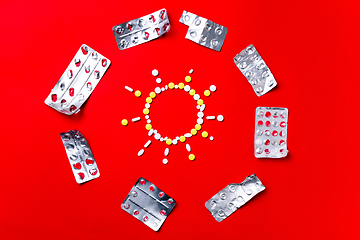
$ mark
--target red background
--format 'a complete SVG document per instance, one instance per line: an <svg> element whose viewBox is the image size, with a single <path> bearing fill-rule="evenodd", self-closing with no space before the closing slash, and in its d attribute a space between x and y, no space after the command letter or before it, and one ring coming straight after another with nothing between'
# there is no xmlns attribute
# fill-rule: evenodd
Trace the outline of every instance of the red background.
<svg viewBox="0 0 360 240"><path fill-rule="evenodd" d="M358 224L359 207L358 174L359 165L358 143L358 95L359 84L357 62L359 53L357 33L359 25L358 7L349 1L179 1L35 1L0 1L1 36L1 68L0 87L1 112L0 239L200 239L320 239L359 239ZM164 84L183 81L189 70L194 69L191 86L201 94L213 83L219 89L208 98L204 97L207 115L224 115L224 122L206 121L203 126L215 140L204 139L199 135L188 140L197 158L194 162L188 160L184 144L170 146L169 165L162 165L166 143L154 141L141 158L136 155L149 138L142 112L147 94L158 86L150 70L157 68ZM69 117L52 109L43 103L83 42L111 60L112 64L92 95L78 114ZM176 200L177 205L159 232L155 232L122 210L120 205L139 176L148 179ZM289 108L288 141L289 156L282 159L256 159L253 152L255 110L256 106L285 107ZM173 89L160 95L152 103L150 114L153 126L165 135L172 137L189 132L196 122L196 103L186 92ZM112 31L113 26L151 13L164 7L167 8L171 24L171 30L159 39L122 51L118 49ZM267 188L223 222L217 223L203 204L228 184L241 182L254 172ZM100 178L81 185L76 184L59 133L76 128L82 132L89 143L101 172ZM278 87L261 97L257 97L249 84L233 62L232 58L249 44L253 43L277 79ZM213 51L185 39L188 27L178 22L184 9L227 27L229 31L221 52ZM142 116L142 121L124 127L119 122L124 118L129 119ZM124 89L125 85L141 90L143 94L139 99Z"/></svg>

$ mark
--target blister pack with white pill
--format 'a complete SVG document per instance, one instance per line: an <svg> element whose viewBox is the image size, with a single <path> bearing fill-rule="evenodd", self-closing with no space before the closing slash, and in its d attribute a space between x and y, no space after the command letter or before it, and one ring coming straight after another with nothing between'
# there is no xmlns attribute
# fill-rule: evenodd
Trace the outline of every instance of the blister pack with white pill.
<svg viewBox="0 0 360 240"><path fill-rule="evenodd" d="M256 108L255 131L255 135L254 139L255 145L255 157L260 158L279 158L284 157L288 154L287 145L287 135L288 113L288 108L259 107L258 107Z"/></svg>
<svg viewBox="0 0 360 240"><path fill-rule="evenodd" d="M195 42L201 45L217 51L220 51L223 45L228 29L225 27L206 19L189 12L184 11L179 21L189 27L185 38Z"/></svg>
<svg viewBox="0 0 360 240"><path fill-rule="evenodd" d="M80 184L94 179L99 177L100 173L96 163L94 157L86 140L82 134L77 130L72 130L60 134L63 143L74 175L76 180L76 182Z"/></svg>
<svg viewBox="0 0 360 240"><path fill-rule="evenodd" d="M124 201L121 206L122 209L155 231L158 231L166 219L173 209L177 202L158 188L155 185L143 178L139 178L138 180Z"/></svg>
<svg viewBox="0 0 360 240"><path fill-rule="evenodd" d="M84 43L80 48L60 79L46 99L45 104L66 115L71 115L78 112L83 103L87 100L107 70L111 63L111 61L86 45Z"/></svg>
<svg viewBox="0 0 360 240"><path fill-rule="evenodd" d="M206 208L208 209L216 221L220 222L229 216L242 206L257 194L266 188L254 173L253 175L247 176L243 182L239 184L234 183L230 184L218 193L205 203Z"/></svg>
<svg viewBox="0 0 360 240"><path fill-rule="evenodd" d="M129 21L115 26L112 29L118 46L120 50L122 50L145 43L158 38L170 30L170 24L167 13L167 11L164 7L163 9L157 11L146 16Z"/></svg>
<svg viewBox="0 0 360 240"><path fill-rule="evenodd" d="M273 75L268 67L253 45L250 45L247 47L234 57L233 61L246 78L253 88L257 96L261 96L268 92L275 87L277 83Z"/></svg>

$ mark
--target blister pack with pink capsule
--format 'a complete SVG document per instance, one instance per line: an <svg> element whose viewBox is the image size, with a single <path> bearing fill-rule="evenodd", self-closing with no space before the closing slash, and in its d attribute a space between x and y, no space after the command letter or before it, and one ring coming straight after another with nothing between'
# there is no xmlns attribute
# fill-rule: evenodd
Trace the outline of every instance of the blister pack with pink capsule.
<svg viewBox="0 0 360 240"><path fill-rule="evenodd" d="M165 8L162 9L148 15L114 26L112 30L116 40L118 46L120 50L123 50L158 38L170 30L170 23L168 17L167 12Z"/></svg>
<svg viewBox="0 0 360 240"><path fill-rule="evenodd" d="M100 173L96 163L94 157L86 140L82 134L77 130L72 130L60 134L63 143L75 178L77 183L80 184L94 179L99 177Z"/></svg>
<svg viewBox="0 0 360 240"><path fill-rule="evenodd" d="M288 154L287 145L287 136L288 114L288 108L260 107L256 107L255 132L255 157L260 158L279 158L284 157Z"/></svg>
<svg viewBox="0 0 360 240"><path fill-rule="evenodd" d="M138 180L124 201L121 206L122 209L155 231L158 231L166 219L173 209L176 204L175 200L166 194L150 182L143 178L139 178Z"/></svg>
<svg viewBox="0 0 360 240"><path fill-rule="evenodd" d="M71 115L78 112L80 108L89 97L107 70L111 63L110 60L84 44L80 48L60 79L46 99L45 104L66 115Z"/></svg>

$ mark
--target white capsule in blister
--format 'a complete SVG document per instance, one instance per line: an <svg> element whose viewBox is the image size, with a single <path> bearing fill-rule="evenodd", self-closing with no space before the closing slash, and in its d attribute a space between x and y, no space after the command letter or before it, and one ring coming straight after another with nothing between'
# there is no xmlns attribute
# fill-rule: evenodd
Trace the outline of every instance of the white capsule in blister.
<svg viewBox="0 0 360 240"><path fill-rule="evenodd" d="M125 86L125 89L131 92L133 92L133 89L127 86Z"/></svg>
<svg viewBox="0 0 360 240"><path fill-rule="evenodd" d="M161 91L165 91L165 88L163 87L162 86Z"/></svg>
<svg viewBox="0 0 360 240"><path fill-rule="evenodd" d="M168 164L168 161L165 157L162 162L164 163L162 164Z"/></svg>
<svg viewBox="0 0 360 240"><path fill-rule="evenodd" d="M189 144L186 144L186 148L188 152L191 152L191 148Z"/></svg>
<svg viewBox="0 0 360 240"><path fill-rule="evenodd" d="M203 118L204 117L204 113L200 111L200 112L197 113L197 115L199 118Z"/></svg>
<svg viewBox="0 0 360 240"><path fill-rule="evenodd" d="M201 125L202 123L203 125L204 120L202 118L198 118L197 121L197 123Z"/></svg>
<svg viewBox="0 0 360 240"><path fill-rule="evenodd" d="M157 141L158 140L161 138L161 135L158 133L156 133L154 137Z"/></svg>
<svg viewBox="0 0 360 240"><path fill-rule="evenodd" d="M175 146L178 142L178 140L174 139L172 141L173 146L174 144Z"/></svg>
<svg viewBox="0 0 360 240"><path fill-rule="evenodd" d="M144 149L142 149L138 152L138 156L142 156L144 153Z"/></svg>
<svg viewBox="0 0 360 240"><path fill-rule="evenodd" d="M222 115L218 115L217 118L218 122L219 120L220 122L224 120L224 117Z"/></svg>
<svg viewBox="0 0 360 240"><path fill-rule="evenodd" d="M189 92L191 88L190 87L189 85L186 85L184 88L185 91L188 92Z"/></svg>
<svg viewBox="0 0 360 240"><path fill-rule="evenodd" d="M203 112L205 109L205 104L202 104L200 107L200 111Z"/></svg>
<svg viewBox="0 0 360 240"><path fill-rule="evenodd" d="M144 107L149 109L150 107L150 105L151 104L147 103L144 105L146 106Z"/></svg>
<svg viewBox="0 0 360 240"><path fill-rule="evenodd" d="M155 70L152 70L152 75L156 77L156 75L157 77L159 73L157 69L153 69Z"/></svg>
<svg viewBox="0 0 360 240"><path fill-rule="evenodd" d="M215 92L216 90L216 86L215 85L211 85L210 87L210 91Z"/></svg>
<svg viewBox="0 0 360 240"><path fill-rule="evenodd" d="M149 120L148 118L147 123L150 124L151 122L150 118Z"/></svg>
<svg viewBox="0 0 360 240"><path fill-rule="evenodd" d="M145 118L148 119L149 119L149 115L146 115Z"/></svg>
<svg viewBox="0 0 360 240"><path fill-rule="evenodd" d="M161 78L157 78L156 81L159 85L162 81Z"/></svg>
<svg viewBox="0 0 360 240"><path fill-rule="evenodd" d="M154 132L153 128L152 130L151 128L148 133L149 137L150 135L151 137Z"/></svg>
<svg viewBox="0 0 360 240"><path fill-rule="evenodd" d="M168 156L169 152L169 148L166 148L164 152L164 155L167 156Z"/></svg>
<svg viewBox="0 0 360 240"><path fill-rule="evenodd" d="M143 146L146 148L151 144L151 140L148 140L146 144Z"/></svg>
<svg viewBox="0 0 360 240"><path fill-rule="evenodd" d="M154 91L156 92L154 93L160 94L161 92L161 91L160 87L156 87Z"/></svg>
<svg viewBox="0 0 360 240"><path fill-rule="evenodd" d="M193 97L195 101L196 99L196 101L200 99L200 95L199 94L195 94Z"/></svg>
<svg viewBox="0 0 360 240"><path fill-rule="evenodd" d="M192 136L192 134L191 133L187 133L183 135L187 138L193 137Z"/></svg>

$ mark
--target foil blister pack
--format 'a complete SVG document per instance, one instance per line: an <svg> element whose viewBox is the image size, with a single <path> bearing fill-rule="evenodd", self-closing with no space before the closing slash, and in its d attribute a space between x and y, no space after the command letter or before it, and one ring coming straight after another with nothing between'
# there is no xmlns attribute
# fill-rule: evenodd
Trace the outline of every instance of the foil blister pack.
<svg viewBox="0 0 360 240"><path fill-rule="evenodd" d="M166 219L173 209L176 204L175 200L171 198L166 194L150 182L143 178L139 178L138 180L124 201L121 206L122 209L155 231L158 231Z"/></svg>
<svg viewBox="0 0 360 240"><path fill-rule="evenodd" d="M279 158L284 157L288 154L287 145L287 135L288 113L288 108L259 107L256 108L255 131L254 143L255 145L255 157L260 158Z"/></svg>
<svg viewBox="0 0 360 240"><path fill-rule="evenodd" d="M261 96L268 92L275 87L277 83L273 75L268 67L253 45L250 45L243 50L233 58L234 62L239 69L243 74L249 82L253 88L257 96Z"/></svg>
<svg viewBox="0 0 360 240"><path fill-rule="evenodd" d="M99 177L100 173L96 163L94 157L86 140L82 134L77 130L72 130L60 134L63 143L76 181L79 184L92 180Z"/></svg>
<svg viewBox="0 0 360 240"><path fill-rule="evenodd" d="M87 100L107 70L111 63L110 60L84 44L80 48L60 79L46 99L45 104L66 115L71 115L78 112L83 103Z"/></svg>
<svg viewBox="0 0 360 240"><path fill-rule="evenodd" d="M234 183L230 184L218 193L205 203L206 208L208 209L216 221L220 222L229 216L242 206L257 194L266 188L254 173L253 175L247 176L243 182L239 184Z"/></svg>
<svg viewBox="0 0 360 240"><path fill-rule="evenodd" d="M189 27L185 38L195 42L201 45L217 51L220 51L223 45L228 29L225 27L206 19L189 12L184 11L179 21Z"/></svg>
<svg viewBox="0 0 360 240"><path fill-rule="evenodd" d="M148 15L114 26L112 30L116 40L118 46L120 50L123 50L158 38L170 30L170 23L168 17L167 12L165 8L162 9Z"/></svg>

